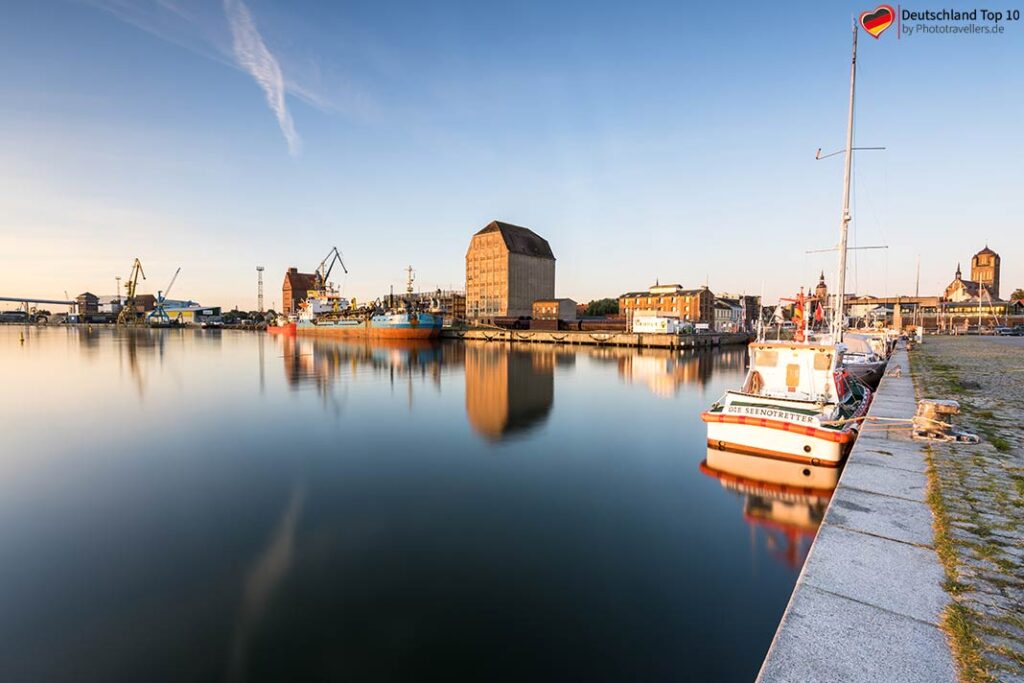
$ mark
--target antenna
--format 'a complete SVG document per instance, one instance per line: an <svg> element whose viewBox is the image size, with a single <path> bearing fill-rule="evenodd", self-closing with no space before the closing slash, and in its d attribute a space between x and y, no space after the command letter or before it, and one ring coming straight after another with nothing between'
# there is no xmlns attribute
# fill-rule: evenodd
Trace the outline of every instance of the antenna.
<svg viewBox="0 0 1024 683"><path fill-rule="evenodd" d="M264 302L263 279L264 266L260 265L256 265L256 270L258 274L258 311L262 314L264 311Z"/></svg>

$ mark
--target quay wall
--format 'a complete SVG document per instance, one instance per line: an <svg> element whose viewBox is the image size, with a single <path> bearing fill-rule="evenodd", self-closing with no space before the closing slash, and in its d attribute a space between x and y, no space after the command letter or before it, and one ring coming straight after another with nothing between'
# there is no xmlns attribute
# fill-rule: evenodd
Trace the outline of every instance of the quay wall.
<svg viewBox="0 0 1024 683"><path fill-rule="evenodd" d="M651 334L640 334L619 332L523 330L479 329L459 330L442 329L441 338L503 342L597 345L676 349L686 349L741 344L746 344L751 340L748 334L727 333L712 333L689 335Z"/></svg>
<svg viewBox="0 0 1024 683"><path fill-rule="evenodd" d="M926 501L926 472L925 443L912 441L907 423L868 422L854 445L758 677L760 682L803 681L957 681L957 675L949 646L939 624L950 599L942 586L945 575L934 548L932 512ZM906 349L894 351L868 415L875 418L910 419L917 407Z"/></svg>

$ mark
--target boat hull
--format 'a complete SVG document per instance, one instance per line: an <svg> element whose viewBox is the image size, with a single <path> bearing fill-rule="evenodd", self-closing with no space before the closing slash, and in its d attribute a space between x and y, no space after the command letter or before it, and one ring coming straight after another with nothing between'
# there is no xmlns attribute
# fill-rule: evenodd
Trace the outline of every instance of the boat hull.
<svg viewBox="0 0 1024 683"><path fill-rule="evenodd" d="M414 318L404 315L395 315L379 316L364 320L343 319L336 321L321 321L316 323L300 321L296 329L296 334L348 338L361 338L395 340L429 340L439 336L442 324L442 317L425 314L420 314Z"/></svg>
<svg viewBox="0 0 1024 683"><path fill-rule="evenodd" d="M792 402L749 402L755 398L736 394L737 400L727 403L726 407L703 412L701 417L707 426L707 444L708 448L822 467L839 467L857 437L861 418L866 414L872 398L871 390L863 388L865 394L859 405L840 429L823 424L823 416L811 415L813 404L802 407Z"/></svg>
<svg viewBox="0 0 1024 683"><path fill-rule="evenodd" d="M854 363L848 363L844 366L850 374L873 390L877 389L885 370L887 361L878 361L876 362Z"/></svg>
<svg viewBox="0 0 1024 683"><path fill-rule="evenodd" d="M854 438L853 430L835 433L841 440L824 430L815 430L826 434L818 436L812 432L790 431L781 426L774 428L759 425L709 421L707 425L707 445L711 449L821 467L838 467L847 453Z"/></svg>
<svg viewBox="0 0 1024 683"><path fill-rule="evenodd" d="M291 322L284 325L270 325L266 328L268 333L273 334L287 335L291 336L296 334L296 323Z"/></svg>

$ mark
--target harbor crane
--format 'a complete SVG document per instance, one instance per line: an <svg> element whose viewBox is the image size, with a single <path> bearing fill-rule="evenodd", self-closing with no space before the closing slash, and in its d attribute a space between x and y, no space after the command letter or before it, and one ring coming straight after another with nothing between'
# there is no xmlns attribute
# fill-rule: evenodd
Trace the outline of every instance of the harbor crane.
<svg viewBox="0 0 1024 683"><path fill-rule="evenodd" d="M166 298L176 281L181 269L180 265L175 272L165 290L158 290L156 298L154 310L147 316L147 320L150 325L160 326L167 325L171 323L170 319L166 312L165 307Z"/></svg>
<svg viewBox="0 0 1024 683"><path fill-rule="evenodd" d="M136 292L139 277L146 279L140 260L136 258L133 264L125 285L127 295L118 314L117 323L118 326L134 326L138 322L138 318L136 310Z"/></svg>
<svg viewBox="0 0 1024 683"><path fill-rule="evenodd" d="M321 262L315 271L316 285L317 291L322 291L326 288L329 277L336 263L340 264L346 276L348 272L343 260L341 253L335 245L325 258Z"/></svg>

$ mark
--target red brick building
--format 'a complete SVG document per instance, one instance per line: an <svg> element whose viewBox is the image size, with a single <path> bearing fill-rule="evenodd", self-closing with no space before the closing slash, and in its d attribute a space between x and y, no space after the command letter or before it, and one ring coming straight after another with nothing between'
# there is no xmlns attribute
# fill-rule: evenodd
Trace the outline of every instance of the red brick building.
<svg viewBox="0 0 1024 683"><path fill-rule="evenodd" d="M285 275L282 290L282 313L287 314L297 313L299 302L307 298L309 290L316 289L316 278L315 274L299 273L295 267L290 267Z"/></svg>
<svg viewBox="0 0 1024 683"><path fill-rule="evenodd" d="M619 314L629 319L637 315L666 315L677 316L681 322L704 323L714 323L714 294L706 287L694 289L684 289L678 284L662 285L656 284L647 291L629 292L619 297Z"/></svg>

